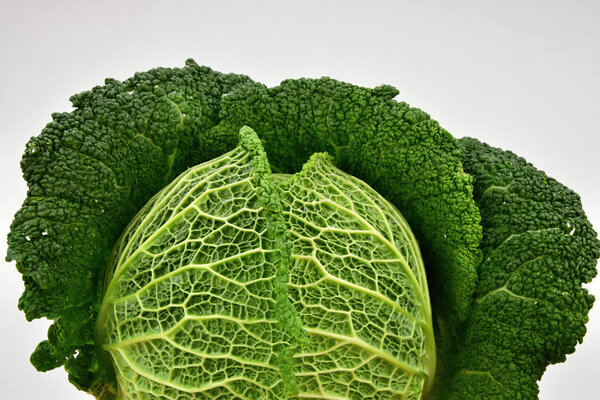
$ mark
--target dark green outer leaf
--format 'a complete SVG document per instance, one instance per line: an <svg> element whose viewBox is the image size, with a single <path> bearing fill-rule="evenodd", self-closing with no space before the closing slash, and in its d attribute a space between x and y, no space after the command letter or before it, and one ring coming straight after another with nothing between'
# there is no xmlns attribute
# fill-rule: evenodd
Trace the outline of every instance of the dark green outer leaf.
<svg viewBox="0 0 600 400"><path fill-rule="evenodd" d="M22 208L15 217L9 237L8 260L15 260L27 286L19 305L30 319L45 317L57 320L31 358L38 369L47 370L65 363L75 386L97 393L105 390L93 347L93 325L99 303L106 260L114 242L132 216L155 193L185 168L222 154L235 146L237 129L246 123L259 130L270 158L281 171L296 171L313 151L330 151L343 169L367 182L401 209L419 239L427 263L436 323L439 379L438 398L536 398L536 381L549 363L562 361L583 336L592 297L580 286L593 278L600 245L582 210L577 195L511 153L493 149L469 138L460 141L466 174L461 169L456 141L424 112L391 100L398 92L387 85L371 90L327 79L287 81L272 90L240 76L219 74L189 61L184 69L157 69L139 74L122 83L114 80L72 98L76 111L55 115L39 137L30 140L21 165L30 190ZM480 240L479 212L472 199L472 175L475 179L475 196L483 216L484 240L482 246L485 258L479 269L480 284L475 293L477 299L470 314L470 305L476 282L477 246ZM225 120L217 127L221 98L225 94L222 116ZM458 333L457 322L467 319Z"/></svg>
<svg viewBox="0 0 600 400"><path fill-rule="evenodd" d="M594 299L582 286L596 275L596 262L600 252L600 241L584 213L578 195L513 153L494 148L470 138L459 139L465 171L474 176L475 198L481 211L484 234L482 245L484 260L479 269L479 281L471 314L462 328L462 333L454 351L438 354L447 363L445 374L438 382L438 399L537 399L538 388L537 384L548 364L565 361L565 354L572 353L586 332L585 324Z"/></svg>
<svg viewBox="0 0 600 400"><path fill-rule="evenodd" d="M189 60L183 69L160 68L138 74L123 82L107 79L104 85L70 98L76 110L69 113L53 114L53 121L46 126L40 136L32 138L27 145L21 164L29 189L27 198L12 222L7 260L15 260L25 282L25 290L18 304L29 320L44 317L56 320L48 332L48 340L39 345L31 359L38 370L49 370L65 363L72 382L79 388L90 390L106 378L100 370L94 352L94 322L100 301L104 271L109 253L116 239L132 217L149 198L185 168L201 161L197 133L207 130L217 123L221 96L237 86L251 82L246 76L220 74Z"/></svg>

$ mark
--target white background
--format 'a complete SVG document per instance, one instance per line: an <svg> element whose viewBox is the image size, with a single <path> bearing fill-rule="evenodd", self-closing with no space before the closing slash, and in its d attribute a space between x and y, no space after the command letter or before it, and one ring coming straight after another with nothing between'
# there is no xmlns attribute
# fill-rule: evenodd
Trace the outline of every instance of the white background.
<svg viewBox="0 0 600 400"><path fill-rule="evenodd" d="M1 1L0 6L0 239L0 254L6 254L5 240L12 217L25 197L26 187L19 169L19 161L28 137L38 134L50 118L50 112L70 110L69 96L103 83L105 76L124 80L136 72L158 66L177 67L190 57L221 72L243 73L271 86L286 78L329 76L371 88L385 82L401 90L399 98L428 112L456 137L473 136L499 147L513 150L581 195L584 207L596 229L600 228L599 146L597 117L600 112L600 1L343 1L311 0L295 1ZM36 372L27 359L37 343L45 337L48 321L27 322L15 307L23 285L13 265L0 265L0 399L86 399L90 397L70 386L62 369L45 374ZM575 354L568 357L566 364L550 367L541 382L541 399L595 399L600 388L596 370L600 353L600 305L590 312L589 332ZM596 296L600 295L600 278L587 287Z"/></svg>

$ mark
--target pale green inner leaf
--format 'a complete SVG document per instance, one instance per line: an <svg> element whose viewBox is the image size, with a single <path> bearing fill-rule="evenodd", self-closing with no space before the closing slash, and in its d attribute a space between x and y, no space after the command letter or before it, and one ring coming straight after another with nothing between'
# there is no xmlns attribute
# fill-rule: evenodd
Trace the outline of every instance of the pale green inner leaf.
<svg viewBox="0 0 600 400"><path fill-rule="evenodd" d="M416 240L399 212L366 184L336 169L325 154L315 154L300 173L293 176L273 176L256 162L265 154L240 145L234 151L188 170L155 196L130 224L117 245L107 272L104 300L98 318L98 344L100 351L109 353L116 371L119 399L284 399L288 398L337 399L418 399L427 390L436 368L430 306L423 264Z"/></svg>

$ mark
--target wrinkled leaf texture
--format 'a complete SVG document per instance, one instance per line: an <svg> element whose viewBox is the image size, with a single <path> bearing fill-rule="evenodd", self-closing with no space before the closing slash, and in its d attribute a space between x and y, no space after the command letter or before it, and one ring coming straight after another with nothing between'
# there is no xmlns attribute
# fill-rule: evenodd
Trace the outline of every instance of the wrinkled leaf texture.
<svg viewBox="0 0 600 400"><path fill-rule="evenodd" d="M79 388L101 395L112 379L94 352L94 325L100 304L105 268L112 248L128 222L150 198L186 168L224 154L236 145L236 133L242 125L251 125L260 135L274 172L296 173L313 152L328 151L343 170L365 181L395 205L406 218L419 241L427 270L434 317L438 365L434 398L537 398L537 381L549 363L560 362L581 341L593 299L581 285L593 278L600 245L576 194L511 153L495 149L471 139L456 140L425 113L393 99L399 92L389 86L366 89L327 78L288 80L270 89L244 76L218 73L189 60L183 68L150 70L122 82L109 79L101 86L72 97L74 112L56 114L40 135L29 140L21 165L29 189L26 200L15 216L9 236L8 260L16 260L26 286L19 305L29 319L46 317L56 321L30 359L39 370L48 370L64 364L71 381Z"/></svg>

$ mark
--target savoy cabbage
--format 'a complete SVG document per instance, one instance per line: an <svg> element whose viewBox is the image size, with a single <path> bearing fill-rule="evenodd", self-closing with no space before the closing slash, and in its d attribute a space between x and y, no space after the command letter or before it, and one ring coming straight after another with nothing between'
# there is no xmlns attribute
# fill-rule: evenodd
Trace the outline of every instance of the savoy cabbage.
<svg viewBox="0 0 600 400"><path fill-rule="evenodd" d="M150 70L122 82L107 79L105 85L72 97L73 112L56 114L40 135L29 141L21 165L30 191L15 217L9 236L8 260L15 260L26 286L18 305L29 319L47 317L56 321L30 358L37 370L45 371L64 365L73 384L101 399L477 399L537 399L537 382L548 364L564 361L582 339L593 297L581 286L595 276L600 244L576 194L514 154L468 138L457 140L422 111L395 100L398 90L385 85L370 90L327 78L288 80L271 89L244 76L214 72L189 60L184 68Z"/></svg>

